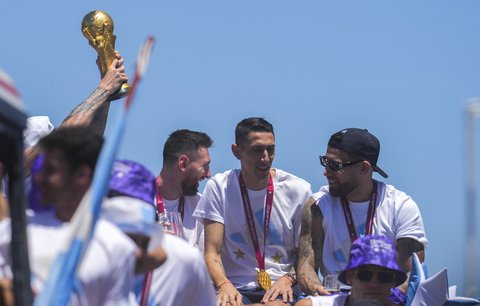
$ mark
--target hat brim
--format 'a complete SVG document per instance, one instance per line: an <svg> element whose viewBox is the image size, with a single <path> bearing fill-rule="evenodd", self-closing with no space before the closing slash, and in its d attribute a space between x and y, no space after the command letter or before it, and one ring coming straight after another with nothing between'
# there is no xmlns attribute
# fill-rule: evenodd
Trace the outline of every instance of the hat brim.
<svg viewBox="0 0 480 306"><path fill-rule="evenodd" d="M382 177L387 178L388 178L388 174L387 174L381 169L377 166L374 166L372 167L375 172L379 173Z"/></svg>
<svg viewBox="0 0 480 306"><path fill-rule="evenodd" d="M407 275L402 271L390 269L380 266L378 266L395 272L396 281L394 287L396 287L402 284L406 281L407 277ZM348 271L353 270L359 267L359 266L347 270L343 270L338 277L338 280L347 285L351 286L350 282L349 284L346 278L346 275Z"/></svg>

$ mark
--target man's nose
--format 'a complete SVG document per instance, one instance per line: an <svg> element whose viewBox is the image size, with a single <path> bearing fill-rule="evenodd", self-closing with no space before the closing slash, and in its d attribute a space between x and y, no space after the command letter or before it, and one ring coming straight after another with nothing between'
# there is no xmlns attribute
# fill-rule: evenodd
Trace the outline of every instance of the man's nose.
<svg viewBox="0 0 480 306"><path fill-rule="evenodd" d="M266 148L264 151L263 149L262 156L262 160L266 162L270 162L271 160L271 155L270 155L268 150Z"/></svg>

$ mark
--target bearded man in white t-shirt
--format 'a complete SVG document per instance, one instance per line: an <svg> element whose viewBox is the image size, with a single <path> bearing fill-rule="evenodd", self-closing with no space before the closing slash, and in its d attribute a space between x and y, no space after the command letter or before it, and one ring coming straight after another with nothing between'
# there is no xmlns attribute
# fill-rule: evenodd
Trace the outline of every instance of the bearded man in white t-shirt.
<svg viewBox="0 0 480 306"><path fill-rule="evenodd" d="M348 128L333 134L329 140L326 155L320 157L321 164L325 167L324 174L328 181L328 185L323 187L308 200L302 216L302 231L299 248L298 281L305 293L313 295L325 295L329 293L322 285L316 272L318 268L324 277L328 275L337 276L344 269L348 262L348 255L353 241L362 235L382 235L395 242L399 265L407 272L411 270L411 255L415 251L422 262L424 258L424 252L427 242L422 218L418 207L411 197L391 186L373 179L373 171L387 179L388 175L377 165L380 149L380 143L376 137L364 129ZM394 290L392 296L397 302L403 302L402 291L406 292L407 287L405 283L398 290Z"/></svg>
<svg viewBox="0 0 480 306"><path fill-rule="evenodd" d="M212 140L206 133L184 129L174 132L170 134L164 145L163 154L163 165L159 175L156 179L156 195L155 199L158 213L167 212L177 212L181 215L185 237L189 244L203 249L203 225L195 220L192 215L202 194L198 193L199 182L206 178L210 178L210 161L209 148L214 144Z"/></svg>
<svg viewBox="0 0 480 306"><path fill-rule="evenodd" d="M275 152L275 138L272 125L263 118L247 118L238 123L235 132L235 142L232 146L232 151L235 157L240 160L241 169L230 170L216 175L208 181L194 215L205 224L205 259L213 281L217 289L217 305L240 305L254 303L261 305L285 305L294 301L294 275L291 273L296 261L296 253L300 229L301 213L304 203L311 194L310 184L303 180L282 170L272 168Z"/></svg>

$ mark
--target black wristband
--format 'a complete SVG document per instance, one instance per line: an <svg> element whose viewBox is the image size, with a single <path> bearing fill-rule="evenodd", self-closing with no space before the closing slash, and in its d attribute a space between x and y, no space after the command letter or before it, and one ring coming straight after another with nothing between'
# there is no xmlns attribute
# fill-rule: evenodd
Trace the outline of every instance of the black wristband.
<svg viewBox="0 0 480 306"><path fill-rule="evenodd" d="M297 283L296 274L292 272L288 272L290 273L286 273L284 276L288 277L291 281L292 283L292 287L296 285Z"/></svg>

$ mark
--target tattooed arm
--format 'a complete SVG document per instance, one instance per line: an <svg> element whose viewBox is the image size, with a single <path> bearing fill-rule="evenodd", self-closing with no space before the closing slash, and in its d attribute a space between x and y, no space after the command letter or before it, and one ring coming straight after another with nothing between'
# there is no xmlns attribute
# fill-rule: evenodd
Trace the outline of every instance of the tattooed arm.
<svg viewBox="0 0 480 306"><path fill-rule="evenodd" d="M414 239L410 238L399 238L396 242L397 259L399 264L409 276L412 266L412 253L416 253L420 261L423 262L425 258L425 252L423 244ZM404 292L406 292L408 287L408 277L406 282L399 286L399 289Z"/></svg>
<svg viewBox="0 0 480 306"><path fill-rule="evenodd" d="M207 220L204 227L205 243L205 258L206 264L217 291L217 305L223 306L228 304L231 305L243 305L242 300L242 296L233 285L226 276L221 257L221 252L223 247L224 235L224 224L217 222Z"/></svg>
<svg viewBox="0 0 480 306"><path fill-rule="evenodd" d="M123 59L119 53L115 53L117 58L113 61L105 75L101 80L99 86L92 92L88 98L75 108L72 111L63 121L60 127L64 126L79 125L91 125L101 134L103 134L106 124L110 102L108 98L120 88L123 83L128 81L128 78L125 72L125 67L123 64Z"/></svg>
<svg viewBox="0 0 480 306"><path fill-rule="evenodd" d="M325 295L329 294L322 285L316 271L320 266L322 259L323 242L324 238L323 225L323 217L321 212L316 204L316 200L312 198L309 198L302 213L302 221L298 255L297 280L302 290L309 295Z"/></svg>
<svg viewBox="0 0 480 306"><path fill-rule="evenodd" d="M108 98L120 88L124 82L128 82L128 78L125 72L124 61L120 54L116 52L116 58L112 63L105 75L101 80L97 88L91 93L89 97L70 112L60 125L59 128L68 126L79 125L91 125L99 134L103 134L105 129L110 103ZM39 147L36 145L31 148L25 150L24 155L24 167L26 176L30 175L31 168L32 164L39 152Z"/></svg>

